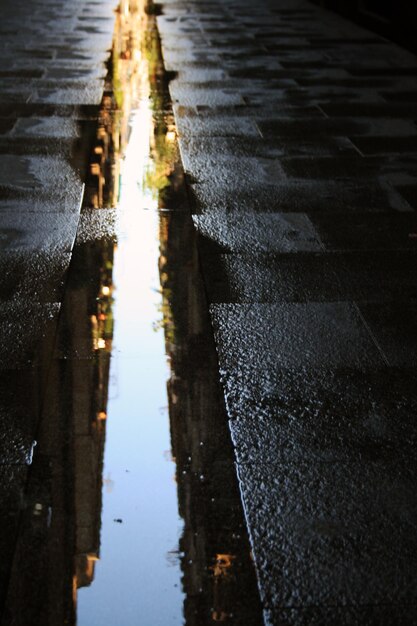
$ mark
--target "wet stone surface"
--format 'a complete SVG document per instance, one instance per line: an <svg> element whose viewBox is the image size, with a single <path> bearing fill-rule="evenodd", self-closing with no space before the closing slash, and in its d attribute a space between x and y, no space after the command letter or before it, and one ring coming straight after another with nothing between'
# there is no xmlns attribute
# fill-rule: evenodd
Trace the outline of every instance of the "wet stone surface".
<svg viewBox="0 0 417 626"><path fill-rule="evenodd" d="M231 409L231 429L234 442L239 451L239 463L263 462L270 463L303 460L314 460L332 463L342 462L400 460L406 465L409 459L412 464L415 456L413 422L416 402L415 385L416 370L412 368L404 370L393 368L357 371L351 368L317 371L298 370L294 368L281 369L271 367L255 377L250 378L251 371L242 371L241 378L245 379L246 393L238 398L234 394L234 381L225 380L227 402Z"/></svg>
<svg viewBox="0 0 417 626"><path fill-rule="evenodd" d="M211 242L215 242L223 250L236 253L245 252L248 248L259 253L266 252L286 253L304 251L321 251L322 245L320 239L311 222L305 214L299 213L274 214L250 213L230 213L213 211L200 216L196 214L193 219L195 225L200 234Z"/></svg>
<svg viewBox="0 0 417 626"><path fill-rule="evenodd" d="M245 362L257 374L265 373L274 368L282 369L294 367L310 369L318 369L322 367L334 368L343 366L360 367L382 364L381 357L354 304L343 302L321 303L310 302L304 303L237 305L212 305L211 312L216 335L220 338L219 353L221 366L228 370L237 367L242 374Z"/></svg>
<svg viewBox="0 0 417 626"><path fill-rule="evenodd" d="M308 256L304 253L285 255L272 253L268 255L263 252L252 259L249 254L242 255L222 254L218 247L214 247L204 240L201 247L206 252L203 264L206 274L207 288L212 302L250 303L254 301L266 303L293 302L317 302L368 301L381 303L409 299L415 302L416 292L414 277L414 253L410 254L394 251L390 258L380 251L369 253L336 253L332 256L312 253Z"/></svg>
<svg viewBox="0 0 417 626"><path fill-rule="evenodd" d="M171 83L181 154L185 169L218 354L220 371L266 623L271 625L350 624L417 624L414 577L416 544L415 521L417 501L414 491L416 422L416 324L417 298L415 274L417 186L416 58L399 47L303 0L196 2L192 0L164 0L158 21L165 61L176 77Z"/></svg>
<svg viewBox="0 0 417 626"><path fill-rule="evenodd" d="M313 603L320 606L351 605L370 605L415 603L415 589L407 570L414 565L416 538L413 532L416 508L412 493L415 468L408 461L406 468L397 462L366 462L357 460L353 463L341 464L301 462L298 458L297 463L275 464L249 464L238 467L257 563L264 603L272 615L275 606L298 608ZM320 580L320 588L316 586L308 573L313 568Z"/></svg>

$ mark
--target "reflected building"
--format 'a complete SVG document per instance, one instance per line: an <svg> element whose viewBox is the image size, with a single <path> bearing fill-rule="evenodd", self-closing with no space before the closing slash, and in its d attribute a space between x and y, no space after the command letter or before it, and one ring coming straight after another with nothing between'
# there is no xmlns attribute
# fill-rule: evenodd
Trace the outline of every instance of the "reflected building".
<svg viewBox="0 0 417 626"><path fill-rule="evenodd" d="M104 94L97 116L92 116L90 109L79 108L83 137L90 140L90 154L80 226L73 252L54 346L46 346L45 351L54 352L51 361L45 368L48 372L37 446L22 509L21 523L2 622L2 626L12 626L76 624L77 589L93 583L95 563L100 558L100 540L104 451L113 327L113 259L116 242L114 237L100 238L88 231L83 232L83 223L94 222L93 212L116 206L119 193L120 163L129 135L130 108L136 97L141 58L135 53L142 14L139 0L123 0L116 14L113 48Z"/></svg>
<svg viewBox="0 0 417 626"><path fill-rule="evenodd" d="M90 239L87 235L87 241L78 245L74 253L73 276L85 275L85 266L92 269L87 275L87 283L92 290L82 295L83 305L79 301L66 307L69 321L77 318L82 310L85 330L84 344L87 353L93 354L91 368L92 385L89 400L89 408L73 414L74 475L75 557L73 582L74 604L76 606L76 589L90 585L94 578L94 566L100 555L100 536L102 501L103 463L109 388L109 379L113 332L113 289L112 275L115 239ZM115 27L112 52L109 67L109 76L99 113L95 141L93 146L84 205L85 210L104 209L116 206L118 202L120 182L120 163L129 139L129 121L131 109L137 98L142 71L138 37L142 30L143 13L139 0L122 0L116 12ZM74 298L76 290L69 289L69 299ZM74 330L68 334L74 338Z"/></svg>

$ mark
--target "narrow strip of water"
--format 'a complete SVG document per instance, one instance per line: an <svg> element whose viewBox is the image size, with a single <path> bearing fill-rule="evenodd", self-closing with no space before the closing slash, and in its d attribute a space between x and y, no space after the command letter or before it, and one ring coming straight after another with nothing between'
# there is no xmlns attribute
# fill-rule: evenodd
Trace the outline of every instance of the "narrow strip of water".
<svg viewBox="0 0 417 626"><path fill-rule="evenodd" d="M162 325L158 325L161 307L161 298L158 267L159 251L159 219L157 199L143 187L150 156L150 141L153 124L149 95L143 82L137 108L131 118L131 134L122 166L117 239L113 270L114 290L114 329L110 376L110 395L107 408L107 417L100 559L95 566L94 584L78 592L78 625L85 626L122 623L126 626L140 623L157 625L182 624L183 593L181 589L179 560L171 557L177 552L182 526L178 511L175 477L175 464L171 461L166 381L169 377Z"/></svg>

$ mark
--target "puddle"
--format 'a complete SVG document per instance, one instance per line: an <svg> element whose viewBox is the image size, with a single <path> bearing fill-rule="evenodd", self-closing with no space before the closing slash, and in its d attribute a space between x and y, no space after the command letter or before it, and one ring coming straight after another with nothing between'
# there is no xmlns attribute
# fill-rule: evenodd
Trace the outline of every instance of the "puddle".
<svg viewBox="0 0 417 626"><path fill-rule="evenodd" d="M98 550L78 555L79 570L76 575L77 595L77 625L110 624L136 625L140 619L146 624L183 624L183 596L178 545L184 525L179 515L175 479L176 469L171 453L166 382L170 375L165 348L158 266L159 252L159 217L158 212L159 190L168 185L169 164L152 161L150 153L155 152L154 120L148 83L139 76L138 95L130 121L129 140L120 166L116 231L117 245L114 252L112 278L101 290L105 297L113 297L114 333L106 338L98 327L94 343L97 349L111 353L109 377L109 398L101 419L105 421L106 441L104 455L100 545ZM147 63L138 67L144 73ZM94 319L100 324L100 314ZM103 185L97 187L102 193Z"/></svg>
<svg viewBox="0 0 417 626"><path fill-rule="evenodd" d="M26 624L96 626L176 625L201 626L215 622L256 626L263 623L238 486L205 295L200 274L196 231L193 227L176 140L176 133L152 10L143 11L139 3L124 1L118 12L110 72L93 145L80 226L73 254L43 406L41 425L33 458L7 602L5 624Z"/></svg>

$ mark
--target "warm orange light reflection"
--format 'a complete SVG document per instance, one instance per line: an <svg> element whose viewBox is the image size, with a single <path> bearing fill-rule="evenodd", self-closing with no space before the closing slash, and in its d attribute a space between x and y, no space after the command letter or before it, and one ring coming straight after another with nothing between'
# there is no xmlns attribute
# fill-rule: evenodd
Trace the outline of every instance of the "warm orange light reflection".
<svg viewBox="0 0 417 626"><path fill-rule="evenodd" d="M228 613L221 611L215 611L215 609L212 613L212 620L215 621L219 622L223 622L229 619L230 615Z"/></svg>
<svg viewBox="0 0 417 626"><path fill-rule="evenodd" d="M215 564L211 568L215 577L226 577L230 574L230 570L233 565L233 561L235 558L235 556L228 554L216 554Z"/></svg>

